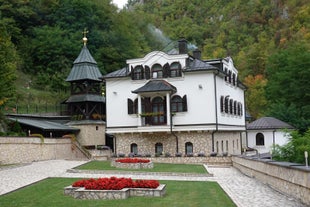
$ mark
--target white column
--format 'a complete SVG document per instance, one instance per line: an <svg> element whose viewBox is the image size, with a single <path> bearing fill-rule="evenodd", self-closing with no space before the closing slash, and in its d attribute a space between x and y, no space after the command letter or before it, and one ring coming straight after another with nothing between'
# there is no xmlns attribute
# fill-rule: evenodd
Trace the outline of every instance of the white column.
<svg viewBox="0 0 310 207"><path fill-rule="evenodd" d="M170 118L170 95L168 92L166 95L166 105L167 113L166 111L167 115L167 124L169 127L171 123L169 122L171 121Z"/></svg>
<svg viewBox="0 0 310 207"><path fill-rule="evenodd" d="M138 93L138 117L139 115L138 122L138 126L142 126L142 117L141 119L140 115L142 112L142 104L141 97Z"/></svg>

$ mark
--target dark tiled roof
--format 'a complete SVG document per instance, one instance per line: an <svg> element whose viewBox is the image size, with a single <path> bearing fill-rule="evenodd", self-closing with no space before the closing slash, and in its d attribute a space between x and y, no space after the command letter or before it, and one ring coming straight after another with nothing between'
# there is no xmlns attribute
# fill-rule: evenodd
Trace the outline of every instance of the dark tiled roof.
<svg viewBox="0 0 310 207"><path fill-rule="evenodd" d="M88 63L83 63L81 64L75 64L72 69L69 75L66 80L66 81L71 82L69 81L86 80L90 80L101 81L102 74L101 73L96 65Z"/></svg>
<svg viewBox="0 0 310 207"><path fill-rule="evenodd" d="M189 63L189 67L188 67L183 71L186 72L190 72L206 70L218 70L218 68L214 66L213 66L210 64L198 59L191 59Z"/></svg>
<svg viewBox="0 0 310 207"><path fill-rule="evenodd" d="M294 127L290 125L289 124L277 119L273 117L263 117L259 119L255 121L254 121L247 125L247 129L251 130L258 129L294 129Z"/></svg>
<svg viewBox="0 0 310 207"><path fill-rule="evenodd" d="M90 94L83 94L79 95L74 95L70 96L70 97L66 102L66 103L81 102L101 102L105 103L105 98L102 96Z"/></svg>
<svg viewBox="0 0 310 207"><path fill-rule="evenodd" d="M102 75L97 65L97 63L91 55L89 51L86 46L87 45L84 45L78 57L74 62L73 64L74 64L69 75L66 80L68 82L80 80L89 80L102 81L99 79L103 76Z"/></svg>
<svg viewBox="0 0 310 207"><path fill-rule="evenodd" d="M127 75L127 68L126 67L119 70L112 72L104 76L103 77L103 78L107 78L122 77L126 77Z"/></svg>
<svg viewBox="0 0 310 207"><path fill-rule="evenodd" d="M97 64L97 63L92 56L89 51L86 45L84 45L79 55L73 63L74 64L87 62L88 63Z"/></svg>
<svg viewBox="0 0 310 207"><path fill-rule="evenodd" d="M151 80L148 82L143 86L131 92L136 94L146 92L153 92L166 91L170 91L174 93L177 91L176 87L170 84L166 81L162 80Z"/></svg>
<svg viewBox="0 0 310 207"><path fill-rule="evenodd" d="M39 128L46 131L79 131L79 129L72 127L66 126L66 125L55 122L44 120L35 119L27 118L18 118L14 117L16 118L8 118L13 121L17 121L18 123Z"/></svg>

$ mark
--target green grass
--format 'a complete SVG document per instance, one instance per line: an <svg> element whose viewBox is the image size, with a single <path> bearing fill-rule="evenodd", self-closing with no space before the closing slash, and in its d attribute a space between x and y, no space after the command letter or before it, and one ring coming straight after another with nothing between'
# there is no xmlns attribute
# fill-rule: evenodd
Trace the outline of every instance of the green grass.
<svg viewBox="0 0 310 207"><path fill-rule="evenodd" d="M236 206L216 182L177 181L161 181L159 182L166 185L166 196L158 198L144 197L131 197L125 200L78 200L69 196L65 196L63 192L63 188L72 184L77 179L69 178L49 178L11 193L0 196L0 203L1 207L72 207L81 206L86 207L101 207L105 206L122 207L128 206L141 207L149 206L150 207L199 207L234 207Z"/></svg>
<svg viewBox="0 0 310 207"><path fill-rule="evenodd" d="M139 170L131 169L122 169L114 167L111 167L110 161L92 161L87 163L76 168L76 169L85 170L108 170L127 171L131 171L152 172L166 172L187 173L198 173L202 174L204 173L208 173L204 166L200 164L178 164L158 163L154 163L154 168L150 169L137 169Z"/></svg>

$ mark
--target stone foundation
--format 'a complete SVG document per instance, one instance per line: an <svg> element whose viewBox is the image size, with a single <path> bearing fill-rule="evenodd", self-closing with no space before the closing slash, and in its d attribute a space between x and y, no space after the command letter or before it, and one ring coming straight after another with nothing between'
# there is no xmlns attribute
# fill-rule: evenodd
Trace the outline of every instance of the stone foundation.
<svg viewBox="0 0 310 207"><path fill-rule="evenodd" d="M152 133L129 133L115 134L115 154L123 154L127 155L131 153L131 144L136 144L138 148L138 155L144 155L148 154L155 157L155 147L156 143L162 143L163 147L163 154L168 153L173 156L175 155L177 147L176 137L169 132L156 132ZM198 132L176 132L178 139L178 152L184 156L186 153L185 145L188 142L192 143L193 147L193 155L196 156L201 153L207 156L211 155L212 149L212 133L204 131ZM229 155L235 154L236 155L241 155L241 143L240 132L215 132L214 135L214 151L219 155L226 153Z"/></svg>
<svg viewBox="0 0 310 207"><path fill-rule="evenodd" d="M156 189L140 188L125 188L121 190L85 190L85 188L75 187L69 186L64 188L64 194L67 195L71 196L76 199L88 200L99 199L107 199L111 200L116 199L126 199L131 196L158 197L162 197L165 195L166 191L166 185L164 184L160 184Z"/></svg>
<svg viewBox="0 0 310 207"><path fill-rule="evenodd" d="M152 169L154 167L153 162L143 163L125 163L117 162L114 160L112 161L111 162L111 166L113 167L127 169Z"/></svg>

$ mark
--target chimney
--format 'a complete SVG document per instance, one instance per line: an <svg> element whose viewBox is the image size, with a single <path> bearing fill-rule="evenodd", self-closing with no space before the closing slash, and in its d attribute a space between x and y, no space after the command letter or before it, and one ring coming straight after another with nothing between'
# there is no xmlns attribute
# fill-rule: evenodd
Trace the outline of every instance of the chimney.
<svg viewBox="0 0 310 207"><path fill-rule="evenodd" d="M201 60L201 52L198 48L194 50L193 53L194 58L197 59Z"/></svg>
<svg viewBox="0 0 310 207"><path fill-rule="evenodd" d="M187 44L187 40L185 38L181 38L178 42L179 52L179 54L186 54L188 53Z"/></svg>

